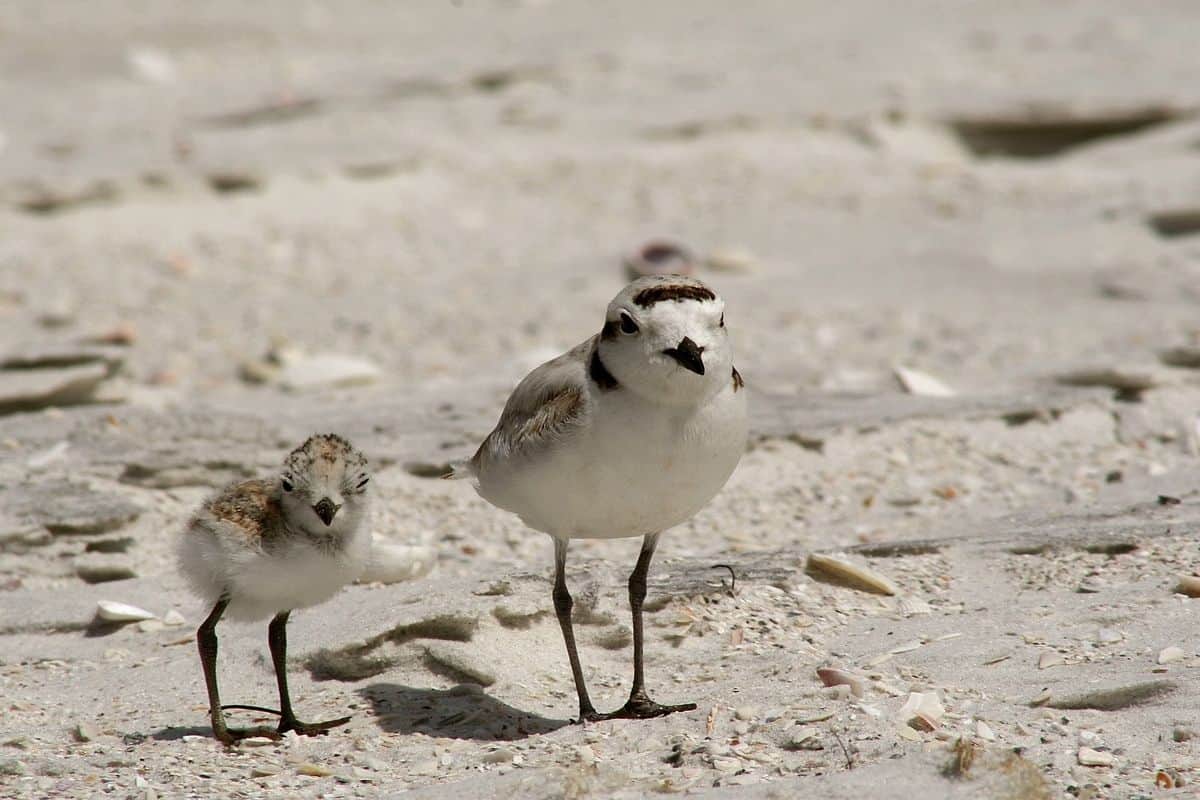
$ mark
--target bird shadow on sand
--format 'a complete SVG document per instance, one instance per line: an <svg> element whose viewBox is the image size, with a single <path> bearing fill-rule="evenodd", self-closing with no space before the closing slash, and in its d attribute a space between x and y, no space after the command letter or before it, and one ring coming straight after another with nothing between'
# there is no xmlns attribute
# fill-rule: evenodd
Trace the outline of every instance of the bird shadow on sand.
<svg viewBox="0 0 1200 800"><path fill-rule="evenodd" d="M148 738L158 741L172 741L181 740L183 737L191 735L212 737L212 728L207 725L202 726L171 726L160 729L149 734Z"/></svg>
<svg viewBox="0 0 1200 800"><path fill-rule="evenodd" d="M568 720L547 718L515 708L485 694L480 687L468 685L445 690L411 687L393 683L375 683L356 691L372 705L375 721L384 731L403 734L420 733L438 737L487 741L510 741L551 732L570 724Z"/></svg>

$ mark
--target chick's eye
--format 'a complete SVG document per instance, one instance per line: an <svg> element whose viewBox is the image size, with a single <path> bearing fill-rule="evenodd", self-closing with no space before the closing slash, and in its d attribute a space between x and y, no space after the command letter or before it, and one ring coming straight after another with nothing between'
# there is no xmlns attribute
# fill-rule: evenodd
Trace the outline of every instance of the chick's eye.
<svg viewBox="0 0 1200 800"><path fill-rule="evenodd" d="M291 492L294 487L291 481L287 478L281 478L281 484L283 491L287 492Z"/></svg>
<svg viewBox="0 0 1200 800"><path fill-rule="evenodd" d="M622 312L620 316L620 329L622 333L629 335L637 333L639 329L638 326L631 317L626 313Z"/></svg>
<svg viewBox="0 0 1200 800"><path fill-rule="evenodd" d="M363 477L358 483L356 487L359 491L360 490L364 489L369 482L369 477Z"/></svg>

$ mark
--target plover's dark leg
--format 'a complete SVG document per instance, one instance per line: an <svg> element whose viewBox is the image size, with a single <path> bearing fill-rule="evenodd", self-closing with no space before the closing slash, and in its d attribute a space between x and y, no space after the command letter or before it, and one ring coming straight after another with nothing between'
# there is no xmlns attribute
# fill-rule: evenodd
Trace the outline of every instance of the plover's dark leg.
<svg viewBox="0 0 1200 800"><path fill-rule="evenodd" d="M577 692L579 704L579 722L590 721L599 718L588 695L574 636L571 616L573 601L567 588L565 577L565 564L569 540L555 537L555 580L553 592L554 605L566 647Z"/></svg>
<svg viewBox="0 0 1200 800"><path fill-rule="evenodd" d="M273 618L269 626L269 644L277 680L280 702L281 718L278 728L280 734L292 730L302 735L314 735L326 733L330 729L347 723L352 718L348 716L318 723L304 723L296 718L292 707L287 680L286 663L286 627L290 612L285 611L278 614Z"/></svg>
<svg viewBox="0 0 1200 800"><path fill-rule="evenodd" d="M208 694L211 720L214 736L228 746L238 740L255 736L278 737L277 732L273 728L261 727L242 729L231 729L226 726L220 699L216 673L216 661L218 650L218 641L215 631L216 626L229 603L229 598L223 597L217 601L209 615L197 630L197 642Z"/></svg>
<svg viewBox="0 0 1200 800"><path fill-rule="evenodd" d="M630 576L628 586L633 625L634 667L633 685L629 699L623 708L602 717L607 718L626 718L637 719L657 717L677 712L696 710L696 704L662 705L651 700L645 690L644 681L643 634L643 606L647 590L646 583L647 572L656 548L659 534L646 534L635 568Z"/></svg>

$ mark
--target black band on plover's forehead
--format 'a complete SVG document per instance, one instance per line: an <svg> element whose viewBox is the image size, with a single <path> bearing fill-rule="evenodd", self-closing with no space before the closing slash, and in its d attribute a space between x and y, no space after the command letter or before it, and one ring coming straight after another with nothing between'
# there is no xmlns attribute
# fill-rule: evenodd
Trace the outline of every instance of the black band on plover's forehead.
<svg viewBox="0 0 1200 800"><path fill-rule="evenodd" d="M656 303L664 301L683 301L687 300L706 301L716 300L716 296L712 290L705 286L697 284L667 284L651 286L638 292L632 299L635 304L642 307L648 307Z"/></svg>
<svg viewBox="0 0 1200 800"><path fill-rule="evenodd" d="M593 347L592 353L589 360L588 370L589 376L603 392L613 390L619 387L619 383L616 378L612 375L602 361L597 348Z"/></svg>

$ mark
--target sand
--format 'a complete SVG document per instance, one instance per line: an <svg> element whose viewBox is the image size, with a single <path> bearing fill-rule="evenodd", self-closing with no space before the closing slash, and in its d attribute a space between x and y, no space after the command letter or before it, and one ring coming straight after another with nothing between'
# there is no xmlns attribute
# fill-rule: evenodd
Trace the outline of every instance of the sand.
<svg viewBox="0 0 1200 800"><path fill-rule="evenodd" d="M1194 535L1200 516L1200 149L1200 66L1192 46L1200 9L1179 1L1132 13L1127 4L800 2L349 4L45 4L20 0L0 6L0 794L17 797L395 796L547 798L681 793L701 797L1142 797L1200 781L1197 609L1176 585L1197 570ZM604 306L625 280L621 259L651 237L677 240L696 253L697 274L721 290L752 408L752 442L727 488L695 519L664 536L650 580L648 686L662 702L697 701L698 711L653 721L573 725L574 693L550 599L551 542L478 499L466 484L430 478L476 445L525 371L598 330ZM172 542L190 512L216 485L273 470L290 448L313 430L339 430L367 452L376 469L373 529L392 571L292 617L291 680L302 717L355 716L330 736L224 749L210 737L193 630L206 613L174 572ZM599 708L620 705L632 674L625 583L636 541L577 543L570 565L583 661ZM231 702L275 704L264 626L221 626L223 695ZM810 553L838 555L895 583L895 597L836 584L805 568ZM98 600L133 603L156 618L119 627L92 624ZM914 395L896 369L915 370L951 391ZM822 685L818 667L849 672L862 697Z"/></svg>

